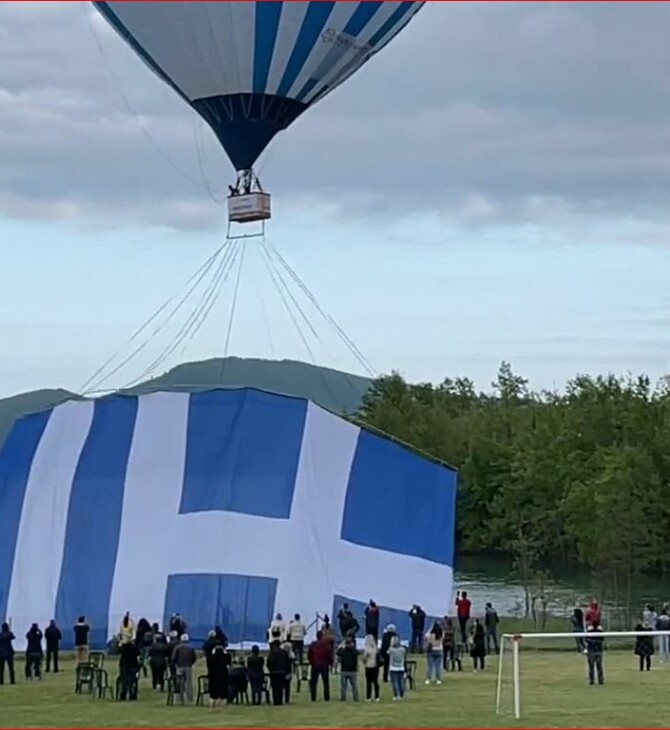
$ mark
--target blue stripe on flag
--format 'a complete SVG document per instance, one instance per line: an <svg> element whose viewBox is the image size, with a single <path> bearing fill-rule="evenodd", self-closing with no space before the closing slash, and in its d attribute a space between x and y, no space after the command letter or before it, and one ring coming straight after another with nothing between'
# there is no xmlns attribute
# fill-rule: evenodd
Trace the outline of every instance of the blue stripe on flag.
<svg viewBox="0 0 670 730"><path fill-rule="evenodd" d="M194 393L190 397L184 482L180 510L180 514L221 510L279 519L289 519L300 455L308 401L248 390Z"/></svg>
<svg viewBox="0 0 670 730"><path fill-rule="evenodd" d="M325 1L310 2L298 36L276 94L283 97L287 95L301 72L328 20L336 3Z"/></svg>
<svg viewBox="0 0 670 730"><path fill-rule="evenodd" d="M108 639L108 616L121 524L127 467L134 433L138 404L137 397L112 396L95 402L92 425L81 455L72 485L61 573L56 601L55 618L67 638L71 635L66 629L74 624L79 615L85 614L91 626L91 646L102 647ZM132 571L137 566L125 566Z"/></svg>
<svg viewBox="0 0 670 730"><path fill-rule="evenodd" d="M50 417L52 410L24 417L16 422L0 450L0 621L7 619L7 605L16 547L24 500L33 459Z"/></svg>
<svg viewBox="0 0 670 730"><path fill-rule="evenodd" d="M188 623L187 628L190 639L197 643L204 641L214 626L220 626L231 643L246 641L265 642L272 616L278 582L275 578L221 574L181 574L169 576L165 602L164 625L168 627L170 618L175 613L180 613Z"/></svg>
<svg viewBox="0 0 670 730"><path fill-rule="evenodd" d="M283 2L274 0L259 0L255 5L255 38L253 92L260 94L265 93L281 18Z"/></svg>
<svg viewBox="0 0 670 730"><path fill-rule="evenodd" d="M410 556L453 567L457 474L454 470L441 466L372 433L361 431L350 474L342 524L341 538L356 544ZM384 486L384 498L380 500L378 491L370 487L376 484ZM375 514L374 522L370 522L370 514Z"/></svg>
<svg viewBox="0 0 670 730"><path fill-rule="evenodd" d="M375 2L368 0L364 2L360 2L358 7L348 22L344 29L344 33L352 36L357 37L381 8L385 2L381 1Z"/></svg>
<svg viewBox="0 0 670 730"><path fill-rule="evenodd" d="M369 45L374 49L376 45L380 43L400 22L409 11L414 7L416 3L408 1L409 2L402 2L390 17L374 35L369 39Z"/></svg>

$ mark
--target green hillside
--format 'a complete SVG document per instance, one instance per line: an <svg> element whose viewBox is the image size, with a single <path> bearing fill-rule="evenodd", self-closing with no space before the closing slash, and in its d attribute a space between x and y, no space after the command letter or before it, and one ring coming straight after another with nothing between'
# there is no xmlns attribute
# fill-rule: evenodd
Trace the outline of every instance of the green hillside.
<svg viewBox="0 0 670 730"><path fill-rule="evenodd" d="M358 408L362 396L371 384L369 379L330 369L293 361L274 361L231 357L224 360L218 359L182 364L162 375L125 392L129 394L140 394L160 390L194 391L218 387L251 387L282 394L307 398L330 410L340 413L351 413ZM14 422L20 416L55 406L78 396L65 390L40 390L25 393L0 400L0 444L4 441Z"/></svg>

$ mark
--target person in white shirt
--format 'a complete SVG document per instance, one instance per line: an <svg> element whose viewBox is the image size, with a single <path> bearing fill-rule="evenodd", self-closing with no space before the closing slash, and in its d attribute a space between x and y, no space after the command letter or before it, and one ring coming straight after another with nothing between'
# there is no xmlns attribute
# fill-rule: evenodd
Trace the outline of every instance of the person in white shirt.
<svg viewBox="0 0 670 730"><path fill-rule="evenodd" d="M268 632L268 642L270 645L274 641L279 641L282 645L286 640L287 632L285 623L283 619L282 614L278 613L275 618L275 620L271 622Z"/></svg>
<svg viewBox="0 0 670 730"><path fill-rule="evenodd" d="M290 622L288 632L288 637L292 647L293 652L299 665L303 665L304 646L305 638L307 631L304 623L301 619L300 614L295 614L294 619Z"/></svg>

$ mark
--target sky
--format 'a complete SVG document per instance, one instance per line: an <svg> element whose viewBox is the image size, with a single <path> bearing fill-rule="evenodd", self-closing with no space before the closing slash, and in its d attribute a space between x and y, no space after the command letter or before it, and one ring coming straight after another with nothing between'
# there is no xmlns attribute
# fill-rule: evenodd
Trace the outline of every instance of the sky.
<svg viewBox="0 0 670 730"><path fill-rule="evenodd" d="M655 379L668 372L670 325L670 3L428 2L402 33L371 62L274 140L258 171L274 198L268 237L378 374L396 370L412 381L436 381L465 374L486 390L503 359L538 389L560 387L577 373L646 373ZM234 171L206 125L126 47L84 2L0 3L0 397L36 388L63 387L77 391L114 352L122 363L154 330L153 325L128 346L128 338L164 301L184 290L186 280L224 243L227 216L221 202ZM225 355L300 359L364 374L359 362L297 286L286 308L267 269L261 243L248 241L236 299L234 269L202 329L156 365L162 371L182 361ZM125 385L140 377L176 339L182 322L197 303L197 291L173 319L117 372L91 381L101 390Z"/></svg>

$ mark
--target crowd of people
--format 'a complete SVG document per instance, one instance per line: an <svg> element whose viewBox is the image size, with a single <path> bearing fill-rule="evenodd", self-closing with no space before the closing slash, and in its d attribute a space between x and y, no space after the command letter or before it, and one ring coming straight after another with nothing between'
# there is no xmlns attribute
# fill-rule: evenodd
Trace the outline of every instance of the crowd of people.
<svg viewBox="0 0 670 730"><path fill-rule="evenodd" d="M444 670L462 668L462 655L469 650L474 670L484 669L486 654L498 648L497 629L499 619L491 604L487 603L483 620L471 617L472 605L466 592L459 592L456 601L456 622L450 617L428 623L426 612L417 604L409 612L411 635L403 642L395 625L391 624L380 630L380 609L373 600L369 601L359 622L346 602L337 613L338 634L328 616L324 617L314 640L306 647L308 629L298 613L287 623L279 613L270 624L267 635L269 649L265 657L257 644L245 660L234 662L228 647L228 640L220 626L214 627L200 648L206 664L210 701L214 707L240 696L240 687L250 688L252 704L259 704L268 684L267 692L275 705L290 701L292 679L299 673L307 674L312 701L316 700L318 687L322 684L324 700L330 701L330 682L334 667L338 668L341 699L359 700L359 667L363 669L366 701L380 701L380 684L390 684L394 701L405 697L408 653L426 655L426 684L441 684ZM133 700L137 695L138 677L150 671L152 690L165 692L166 684L172 678L181 702L193 701L193 668L198 660L198 652L193 648L185 620L178 614L172 615L167 632L143 618L136 623L127 613L109 647L110 654L118 655L120 700ZM53 619L44 632L34 623L26 634L25 675L27 680L42 679L42 671L59 673L62 632ZM13 642L16 638L6 623L0 629L0 684L16 682ZM91 628L85 616L80 616L73 627L74 651L77 666L88 663ZM363 649L359 650L356 641L364 628Z"/></svg>

